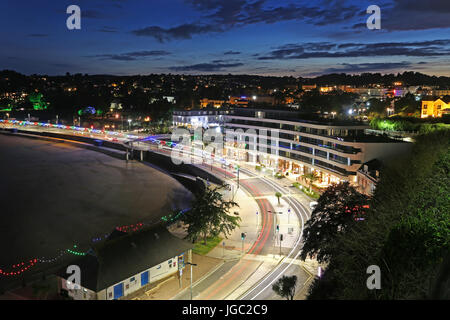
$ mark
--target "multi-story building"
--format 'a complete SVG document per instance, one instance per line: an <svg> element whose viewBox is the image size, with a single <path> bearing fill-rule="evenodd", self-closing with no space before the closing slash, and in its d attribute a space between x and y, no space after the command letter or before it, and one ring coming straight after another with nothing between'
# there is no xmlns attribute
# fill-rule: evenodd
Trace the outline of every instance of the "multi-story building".
<svg viewBox="0 0 450 320"><path fill-rule="evenodd" d="M450 113L450 96L444 96L446 97L431 99L428 98L423 100L422 101L421 118L434 117L441 117L445 114L446 114Z"/></svg>
<svg viewBox="0 0 450 320"><path fill-rule="evenodd" d="M363 164L357 172L357 179L358 191L368 196L374 195L373 194L379 179L380 174L380 170L382 166L382 162L377 159L373 159Z"/></svg>
<svg viewBox="0 0 450 320"><path fill-rule="evenodd" d="M431 92L432 95L437 96L443 96L450 95L450 89L433 89Z"/></svg>
<svg viewBox="0 0 450 320"><path fill-rule="evenodd" d="M240 106L245 107L247 107L249 103L249 99L245 96L241 96L243 97L230 97L229 99L229 103L232 105Z"/></svg>
<svg viewBox="0 0 450 320"><path fill-rule="evenodd" d="M224 152L227 158L242 161L263 165L275 171L280 171L299 181L304 174L315 172L319 177L318 184L326 185L344 180L357 184L356 173L363 163L376 158L381 159L400 153L407 152L412 144L384 137L366 134L366 129L370 128L363 124L351 122L318 122L302 120L300 112L273 110L235 109L224 115L225 132L228 138L225 144Z"/></svg>
<svg viewBox="0 0 450 320"><path fill-rule="evenodd" d="M302 120L302 113L297 111L266 110L243 108L235 108L230 110L194 111L175 111L173 117L174 126L194 127L193 124L202 123L204 127L211 127L211 123L225 127L222 131L226 136L223 153L227 159L261 165L273 172L281 172L294 180L301 181L303 175L314 172L319 176L318 185L325 187L331 183L345 180L357 185L357 172L364 163L374 159L382 160L396 154L407 152L412 144L403 141L367 134L368 125L351 121L345 122L327 120L318 122Z"/></svg>
<svg viewBox="0 0 450 320"><path fill-rule="evenodd" d="M311 91L317 88L317 85L315 84L311 85L302 85L302 90L305 91Z"/></svg>
<svg viewBox="0 0 450 320"><path fill-rule="evenodd" d="M206 108L210 106L212 106L215 108L220 108L225 102L225 100L214 100L206 98L205 98L201 100L200 101L201 108Z"/></svg>
<svg viewBox="0 0 450 320"><path fill-rule="evenodd" d="M217 127L221 125L225 120L224 116L230 112L227 110L203 109L202 110L180 111L173 111L173 126L178 127L185 127L194 129L198 127L202 127L206 129L212 127Z"/></svg>

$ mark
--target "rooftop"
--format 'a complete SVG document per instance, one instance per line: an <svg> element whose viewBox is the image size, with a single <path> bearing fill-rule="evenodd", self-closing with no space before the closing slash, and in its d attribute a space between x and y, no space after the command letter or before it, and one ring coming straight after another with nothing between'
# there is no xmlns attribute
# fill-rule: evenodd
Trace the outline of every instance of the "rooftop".
<svg viewBox="0 0 450 320"><path fill-rule="evenodd" d="M158 224L156 226L130 234L115 230L105 242L92 248L89 253L73 262L80 267L82 276L81 279L81 286L89 289L98 292L150 268L158 265L167 260L187 251L193 247L192 243L180 239L174 236L162 225ZM68 276L64 267L57 274L65 279Z"/></svg>

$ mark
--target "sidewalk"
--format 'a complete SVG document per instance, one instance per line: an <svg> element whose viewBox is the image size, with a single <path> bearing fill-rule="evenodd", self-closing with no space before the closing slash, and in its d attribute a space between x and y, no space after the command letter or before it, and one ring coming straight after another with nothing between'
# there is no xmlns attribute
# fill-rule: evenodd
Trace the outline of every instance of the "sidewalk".
<svg viewBox="0 0 450 320"><path fill-rule="evenodd" d="M179 294L184 290L189 290L191 278L190 271L190 266L186 265L185 269L183 269L181 283L181 288L180 285L180 279L179 272L169 277L150 285L149 287L143 288L125 297L126 300L169 300L173 297ZM193 268L193 283L212 272L224 263L219 259L199 255L193 253L192 255L193 263L198 265Z"/></svg>
<svg viewBox="0 0 450 320"><path fill-rule="evenodd" d="M231 200L234 193L234 201L238 203L240 207L231 208L232 215L236 212L241 219L240 228L235 229L231 234L205 256L193 254L193 262L199 265L193 269L194 275L194 299L205 298L201 292L215 282L222 283L231 281L234 277L236 270L240 270L231 284L229 290L223 290L211 295L215 298L226 299L236 299L272 270L288 254L299 234L299 227L301 223L291 207L291 215L288 215L288 204L283 198L279 199L281 203L279 207L276 196L264 196L272 205L276 212L284 212L276 215L274 220L279 225L280 231L277 235L277 241L267 255L244 255L242 251L242 244L246 253L258 238L261 227L261 213L255 199L242 188L237 189L237 179L228 179L227 183L233 186L231 191L223 191L225 200ZM182 283L182 289L180 287L178 274L172 277L154 285L144 293L136 296L137 299L147 300L152 299L189 298L190 272L190 267L183 270ZM182 239L187 233L179 226L175 225L170 228L170 232ZM279 233L283 234L283 241L281 245L282 256L279 252ZM273 180L284 187L291 186L289 181L283 182ZM245 173L240 172L240 179L250 178ZM247 233L243 244L241 237L242 232ZM214 170L216 175L221 175L220 169ZM209 279L202 283L202 277ZM247 266L243 270L242 263Z"/></svg>

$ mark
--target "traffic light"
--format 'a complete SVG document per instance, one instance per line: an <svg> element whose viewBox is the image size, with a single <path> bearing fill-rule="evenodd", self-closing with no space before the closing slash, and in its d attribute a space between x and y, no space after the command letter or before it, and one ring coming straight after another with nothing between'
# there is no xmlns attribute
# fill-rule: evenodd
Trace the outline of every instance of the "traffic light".
<svg viewBox="0 0 450 320"><path fill-rule="evenodd" d="M244 240L246 236L246 234L245 233L241 233L241 239Z"/></svg>
<svg viewBox="0 0 450 320"><path fill-rule="evenodd" d="M277 224L276 229L277 233L279 230L279 225Z"/></svg>
<svg viewBox="0 0 450 320"><path fill-rule="evenodd" d="M283 241L283 234L281 234L280 237L280 241Z"/></svg>

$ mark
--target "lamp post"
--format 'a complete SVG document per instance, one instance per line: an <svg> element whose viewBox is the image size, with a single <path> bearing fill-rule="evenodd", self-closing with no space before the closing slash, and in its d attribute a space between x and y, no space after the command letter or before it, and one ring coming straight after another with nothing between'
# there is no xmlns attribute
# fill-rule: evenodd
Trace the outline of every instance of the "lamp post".
<svg viewBox="0 0 450 320"><path fill-rule="evenodd" d="M187 262L185 263L191 266L191 270L190 285L190 290L191 300L193 300L192 284L193 280L192 282L193 276L193 271L192 267L195 266L197 266L197 264L189 263L191 262Z"/></svg>
<svg viewBox="0 0 450 320"><path fill-rule="evenodd" d="M130 132L131 130L131 128L130 128L132 120L130 119L128 119L128 127Z"/></svg>

